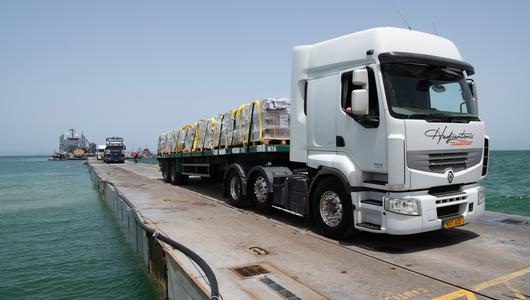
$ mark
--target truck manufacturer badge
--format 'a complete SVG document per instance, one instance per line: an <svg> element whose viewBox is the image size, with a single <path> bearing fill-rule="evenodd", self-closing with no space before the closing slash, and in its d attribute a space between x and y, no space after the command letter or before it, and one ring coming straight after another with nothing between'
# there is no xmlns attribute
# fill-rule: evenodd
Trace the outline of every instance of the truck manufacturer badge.
<svg viewBox="0 0 530 300"><path fill-rule="evenodd" d="M426 131L424 135L434 140L435 140L438 144L443 141L447 144L454 146L462 146L471 145L473 142L473 134L464 130L462 132L458 133L451 130L451 131L447 133L447 127L446 125L442 131L440 127L436 129L431 129Z"/></svg>
<svg viewBox="0 0 530 300"><path fill-rule="evenodd" d="M447 176L448 183L452 183L452 182L454 178L454 172L451 170L449 170Z"/></svg>

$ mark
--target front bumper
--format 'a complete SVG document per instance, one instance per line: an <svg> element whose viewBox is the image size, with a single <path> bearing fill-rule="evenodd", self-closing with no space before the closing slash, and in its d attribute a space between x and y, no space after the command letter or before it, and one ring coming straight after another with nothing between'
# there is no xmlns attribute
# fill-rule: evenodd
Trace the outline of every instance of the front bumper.
<svg viewBox="0 0 530 300"><path fill-rule="evenodd" d="M483 213L485 209L485 202L478 204L478 197L480 186L476 184L463 186L460 192L444 195L429 195L427 191L413 192L407 192L379 194L378 197L385 195L398 198L406 196L418 199L420 215L416 216L406 215L384 210L384 205L376 207L373 205L366 205L362 201L358 201L358 205L359 209L355 211L355 216L356 224L363 223L375 224L380 226L379 230L368 229L364 227L355 225L357 229L374 232L385 233L396 235L401 235L418 233L438 230L443 228L443 220L461 216L464 218L464 224L477 220ZM355 195L359 198L363 195ZM351 198L355 199L353 193ZM376 195L369 195L372 198Z"/></svg>

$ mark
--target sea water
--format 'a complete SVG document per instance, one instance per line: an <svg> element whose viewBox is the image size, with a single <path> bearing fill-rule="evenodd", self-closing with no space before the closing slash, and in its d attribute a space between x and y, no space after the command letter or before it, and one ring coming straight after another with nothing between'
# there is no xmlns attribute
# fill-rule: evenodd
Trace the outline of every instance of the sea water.
<svg viewBox="0 0 530 300"><path fill-rule="evenodd" d="M48 161L46 157L0 157L0 299L147 299L160 298L157 289L145 270L141 261L129 245L114 218L111 211L99 195L92 182L88 170L83 161Z"/></svg>

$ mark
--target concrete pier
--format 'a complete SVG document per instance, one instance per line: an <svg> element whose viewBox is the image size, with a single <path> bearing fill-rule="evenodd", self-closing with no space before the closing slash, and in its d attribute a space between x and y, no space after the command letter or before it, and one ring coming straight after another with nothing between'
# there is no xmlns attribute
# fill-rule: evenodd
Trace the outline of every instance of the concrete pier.
<svg viewBox="0 0 530 300"><path fill-rule="evenodd" d="M194 250L208 263L216 274L223 299L499 299L530 299L530 218L497 213L487 212L480 222L448 230L408 236L395 236L361 233L350 241L336 241L323 237L301 218L279 211L266 215L229 206L222 200L222 185L193 181L189 186L177 187L163 182L157 165L137 164L109 165L90 160L89 165L94 180L125 231L132 245L143 258L148 270L153 274L170 299L200 299L209 297L208 284L199 268L182 254L146 235L135 221L121 196L134 204L144 219L144 223L166 234L174 240Z"/></svg>

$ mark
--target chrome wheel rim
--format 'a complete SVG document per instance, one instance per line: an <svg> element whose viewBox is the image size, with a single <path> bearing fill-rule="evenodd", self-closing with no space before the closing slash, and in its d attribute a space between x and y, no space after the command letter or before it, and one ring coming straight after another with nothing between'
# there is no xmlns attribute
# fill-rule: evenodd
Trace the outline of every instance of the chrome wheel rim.
<svg viewBox="0 0 530 300"><path fill-rule="evenodd" d="M323 193L320 199L320 214L323 221L326 225L331 227L335 227L339 224L342 219L343 213L343 208L339 196L335 192L331 191L327 191Z"/></svg>
<svg viewBox="0 0 530 300"><path fill-rule="evenodd" d="M232 198L232 199L236 200L240 198L241 187L239 179L235 176L233 176L230 180L230 194Z"/></svg>
<svg viewBox="0 0 530 300"><path fill-rule="evenodd" d="M262 203L266 202L268 196L267 189L267 183L264 177L260 176L258 176L255 181L254 184L253 188L254 190L254 194L256 198L256 200Z"/></svg>

